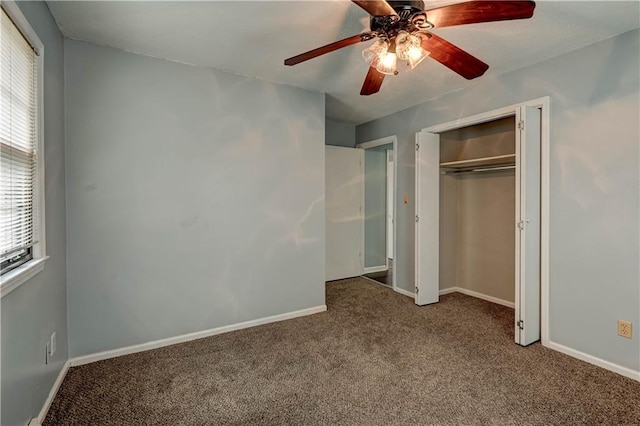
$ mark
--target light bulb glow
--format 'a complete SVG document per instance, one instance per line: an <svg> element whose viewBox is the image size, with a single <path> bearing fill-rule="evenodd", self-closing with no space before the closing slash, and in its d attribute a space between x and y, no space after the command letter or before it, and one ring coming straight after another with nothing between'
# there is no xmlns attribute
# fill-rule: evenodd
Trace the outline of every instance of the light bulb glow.
<svg viewBox="0 0 640 426"><path fill-rule="evenodd" d="M374 44L369 47L362 52L363 59L372 66L376 67L378 60L382 57L387 53L389 45L388 42L381 40L377 40Z"/></svg>
<svg viewBox="0 0 640 426"><path fill-rule="evenodd" d="M393 75L397 73L397 58L396 53L386 52L383 56L379 57L378 65L377 63L376 68L381 73L389 75Z"/></svg>
<svg viewBox="0 0 640 426"><path fill-rule="evenodd" d="M413 46L408 50L408 59L410 60L414 60L414 61L419 59L422 57L422 53L421 48Z"/></svg>
<svg viewBox="0 0 640 426"><path fill-rule="evenodd" d="M390 53L388 52L387 54L383 56L380 62L382 66L387 67L393 67L396 63L396 56L394 53Z"/></svg>
<svg viewBox="0 0 640 426"><path fill-rule="evenodd" d="M397 55L400 60L407 61L412 70L415 67L430 54L421 47L422 39L419 35L411 34L405 31L400 31L397 36L395 42Z"/></svg>
<svg viewBox="0 0 640 426"><path fill-rule="evenodd" d="M408 62L411 69L413 69L420 63L431 53L419 46L415 47L415 46L408 50Z"/></svg>

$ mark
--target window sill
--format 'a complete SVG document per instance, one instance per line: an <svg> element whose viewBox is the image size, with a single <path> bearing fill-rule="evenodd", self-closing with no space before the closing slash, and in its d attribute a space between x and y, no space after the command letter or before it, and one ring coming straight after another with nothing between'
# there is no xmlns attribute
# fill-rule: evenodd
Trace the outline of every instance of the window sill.
<svg viewBox="0 0 640 426"><path fill-rule="evenodd" d="M49 256L45 256L45 257L29 261L27 263L4 275L0 279L0 298L4 298L8 294L33 277L44 269L45 263Z"/></svg>

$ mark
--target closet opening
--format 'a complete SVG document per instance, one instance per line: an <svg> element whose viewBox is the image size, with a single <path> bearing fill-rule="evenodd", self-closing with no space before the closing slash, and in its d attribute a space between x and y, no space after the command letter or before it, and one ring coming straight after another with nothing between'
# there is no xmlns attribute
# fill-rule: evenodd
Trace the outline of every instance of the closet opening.
<svg viewBox="0 0 640 426"><path fill-rule="evenodd" d="M439 195L440 199L439 294L458 292L510 307L515 309L515 207L516 203L515 142L515 115L492 121L440 133L440 182Z"/></svg>
<svg viewBox="0 0 640 426"><path fill-rule="evenodd" d="M419 306L437 303L441 294L457 292L514 308L514 341L524 347L541 339L545 345L548 341L548 189L549 98L543 98L424 129L416 135L416 286L415 301Z"/></svg>

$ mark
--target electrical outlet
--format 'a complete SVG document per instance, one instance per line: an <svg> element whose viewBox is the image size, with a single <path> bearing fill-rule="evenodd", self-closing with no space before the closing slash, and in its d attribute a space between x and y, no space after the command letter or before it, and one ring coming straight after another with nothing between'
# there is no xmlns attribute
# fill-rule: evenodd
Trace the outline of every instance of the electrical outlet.
<svg viewBox="0 0 640 426"><path fill-rule="evenodd" d="M618 335L624 337L631 339L632 337L632 323L627 321L622 320L618 320Z"/></svg>
<svg viewBox="0 0 640 426"><path fill-rule="evenodd" d="M56 350L56 334L55 332L51 335L50 339L50 343L49 348L50 352L50 356L52 356L55 354Z"/></svg>

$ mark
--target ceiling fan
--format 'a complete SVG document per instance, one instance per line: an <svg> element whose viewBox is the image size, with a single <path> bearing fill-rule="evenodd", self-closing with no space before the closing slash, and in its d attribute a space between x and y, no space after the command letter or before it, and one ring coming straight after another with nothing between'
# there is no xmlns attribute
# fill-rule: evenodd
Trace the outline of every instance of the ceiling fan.
<svg viewBox="0 0 640 426"><path fill-rule="evenodd" d="M379 91L385 76L398 74L397 67L397 59L406 61L412 69L429 56L469 80L482 76L490 66L449 42L429 31L433 28L506 20L525 19L532 17L535 6L535 1L511 1L507 0L487 1L471 1L425 10L423 0L404 0L396 1L374 0L363 1L351 0L370 14L370 31L355 35L286 59L283 64L291 66L357 43L376 39L375 43L363 51L363 57L370 65L360 95L371 95Z"/></svg>

